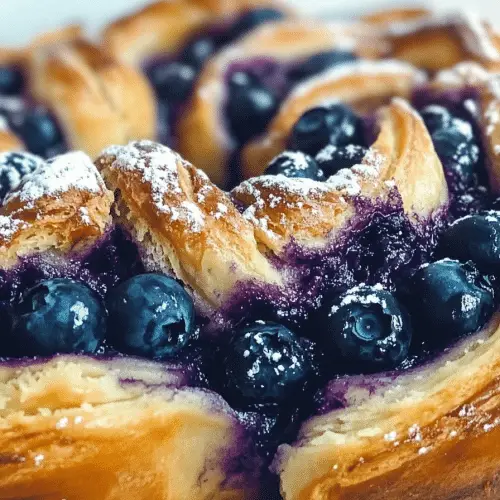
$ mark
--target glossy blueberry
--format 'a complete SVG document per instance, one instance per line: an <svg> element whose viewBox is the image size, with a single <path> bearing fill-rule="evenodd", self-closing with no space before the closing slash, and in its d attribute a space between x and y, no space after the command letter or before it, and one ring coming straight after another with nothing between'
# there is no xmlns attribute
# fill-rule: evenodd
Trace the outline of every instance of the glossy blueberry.
<svg viewBox="0 0 500 500"><path fill-rule="evenodd" d="M236 331L227 349L224 365L225 369L225 394L230 402L238 407L259 404L277 404L297 395L313 372L311 355L307 347L297 336L284 326L270 322L258 321Z"/></svg>
<svg viewBox="0 0 500 500"><path fill-rule="evenodd" d="M17 132L26 144L28 150L37 155L44 157L50 157L62 152L62 149L64 140L61 131L52 115L46 110L42 108L35 108L27 111L20 124L15 127Z"/></svg>
<svg viewBox="0 0 500 500"><path fill-rule="evenodd" d="M148 70L148 75L153 86L159 98L175 104L181 103L188 98L192 90L197 74L196 68L188 64L179 62L169 62L171 63L155 65Z"/></svg>
<svg viewBox="0 0 500 500"><path fill-rule="evenodd" d="M344 51L329 51L312 55L303 62L290 70L289 75L292 80L299 81L316 75L332 67L354 61L357 59L356 55L350 52Z"/></svg>
<svg viewBox="0 0 500 500"><path fill-rule="evenodd" d="M187 346L195 331L195 315L193 302L191 298L180 284L172 278L158 274L142 274L129 279L110 292L107 298L107 305L109 313L109 322L110 340L117 349L129 354L158 359L168 358L178 353Z"/></svg>
<svg viewBox="0 0 500 500"><path fill-rule="evenodd" d="M494 211L499 211L500 213L500 197L498 198L496 198L491 204L491 210Z"/></svg>
<svg viewBox="0 0 500 500"><path fill-rule="evenodd" d="M280 174L290 178L307 178L318 181L324 181L324 176L322 171L318 166L317 162L310 156L300 152L292 151L285 151L273 159L268 166L265 172L266 175L278 175Z"/></svg>
<svg viewBox="0 0 500 500"><path fill-rule="evenodd" d="M22 72L18 67L10 66L0 65L0 95L9 95L7 96L17 95L21 93L23 89L24 79Z"/></svg>
<svg viewBox="0 0 500 500"><path fill-rule="evenodd" d="M325 174L326 177L333 175L340 170L346 168L350 168L355 165L361 163L367 152L367 148L357 145L351 144L346 146L337 146L329 145L322 149L316 156L316 161Z"/></svg>
<svg viewBox="0 0 500 500"><path fill-rule="evenodd" d="M342 104L332 104L334 105L313 108L305 112L295 125L292 130L289 140L289 149L298 150L314 156L322 149L330 144L336 146L342 146L350 144L362 144L362 125L360 120L353 112L350 108Z"/></svg>
<svg viewBox="0 0 500 500"><path fill-rule="evenodd" d="M422 267L415 273L408 286L409 294L409 305L420 332L430 342L440 345L450 340L479 330L486 324L493 314L495 308L493 291L490 281L481 275L472 263L463 263L448 259L444 259Z"/></svg>
<svg viewBox="0 0 500 500"><path fill-rule="evenodd" d="M281 11L271 8L260 8L251 10L245 13L238 18L229 31L227 35L228 41L230 41L240 37L262 24L283 19L284 15Z"/></svg>
<svg viewBox="0 0 500 500"><path fill-rule="evenodd" d="M16 306L13 327L13 336L16 340L18 355L23 356L48 356L58 353L95 353L104 339L106 328L106 311L98 296L92 290L82 283L66 278L57 278L43 281L25 293L20 301Z"/></svg>
<svg viewBox="0 0 500 500"><path fill-rule="evenodd" d="M448 173L452 175L460 182L466 185L470 184L472 180L479 160L480 150L474 139L472 128L467 122L457 119L453 119L453 125L449 128L437 130L432 136L432 138L436 151Z"/></svg>
<svg viewBox="0 0 500 500"><path fill-rule="evenodd" d="M484 273L500 273L500 212L491 212L475 215L466 216L456 221L448 227L441 237L439 244L438 250L441 256L458 260L462 262L472 261L479 270Z"/></svg>
<svg viewBox="0 0 500 500"><path fill-rule="evenodd" d="M217 40L213 37L207 36L203 36L198 38L191 43L187 45L181 53L179 59L182 62L193 68L201 69L204 64L216 51L218 47Z"/></svg>
<svg viewBox="0 0 500 500"><path fill-rule="evenodd" d="M380 285L373 286L361 285L349 290L332 301L326 309L327 313L322 322L320 329L320 338L327 351L337 356L351 371L366 372L395 368L407 357L412 337L412 329L408 315L392 294Z"/></svg>
<svg viewBox="0 0 500 500"><path fill-rule="evenodd" d="M34 171L44 161L39 157L29 153L19 152L12 152L8 153L0 153L0 204L2 203L7 194L11 191L16 189L19 185L24 176Z"/></svg>
<svg viewBox="0 0 500 500"><path fill-rule="evenodd" d="M432 134L439 130L443 130L449 128L452 122L452 116L448 110L445 107L437 105L430 105L421 110L421 115L425 123L430 134Z"/></svg>
<svg viewBox="0 0 500 500"><path fill-rule="evenodd" d="M243 143L262 132L276 112L279 104L278 99L273 92L260 83L258 79L246 73L238 72L230 77L229 88L229 96L226 110L230 129L238 142Z"/></svg>

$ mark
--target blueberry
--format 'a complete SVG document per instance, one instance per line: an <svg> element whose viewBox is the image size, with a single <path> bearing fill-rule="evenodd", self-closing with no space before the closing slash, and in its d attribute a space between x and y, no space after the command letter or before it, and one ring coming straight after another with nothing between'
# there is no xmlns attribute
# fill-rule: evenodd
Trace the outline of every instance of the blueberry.
<svg viewBox="0 0 500 500"><path fill-rule="evenodd" d="M129 279L110 292L107 301L109 320L110 340L116 348L126 353L150 358L161 359L167 358L177 354L187 346L195 331L195 314L193 301L181 285L172 278L158 274L142 274Z"/></svg>
<svg viewBox="0 0 500 500"><path fill-rule="evenodd" d="M184 63L193 68L201 69L205 62L216 52L218 45L215 38L208 36L205 36L198 38L191 43L187 45L181 53L179 59Z"/></svg>
<svg viewBox="0 0 500 500"><path fill-rule="evenodd" d="M306 345L293 333L284 326L270 322L258 321L236 331L227 349L224 366L225 372L226 395L231 403L239 407L258 404L280 404L297 395L313 372L312 357Z"/></svg>
<svg viewBox="0 0 500 500"><path fill-rule="evenodd" d="M361 163L367 152L367 148L357 145L351 144L346 146L337 146L329 145L322 149L316 156L316 161L325 174L326 177L333 175L343 168L350 168L355 165Z"/></svg>
<svg viewBox="0 0 500 500"><path fill-rule="evenodd" d="M441 106L437 105L429 105L421 111L421 115L425 123L430 134L437 132L438 130L442 130L446 129L450 127L452 122L452 117L449 111L445 108Z"/></svg>
<svg viewBox="0 0 500 500"><path fill-rule="evenodd" d="M0 95L18 95L22 92L24 83L24 79L22 71L18 67L10 66L0 65Z"/></svg>
<svg viewBox="0 0 500 500"><path fill-rule="evenodd" d="M327 145L342 146L350 144L363 144L362 137L361 122L349 107L342 104L332 104L334 105L313 108L305 112L295 125L292 130L289 142L290 149L301 151L314 156Z"/></svg>
<svg viewBox="0 0 500 500"><path fill-rule="evenodd" d="M48 356L58 353L95 353L105 337L106 314L105 309L98 296L92 290L82 283L66 278L44 280L26 292L15 307L15 316L13 326L13 336L16 340L18 354L22 356Z"/></svg>
<svg viewBox="0 0 500 500"><path fill-rule="evenodd" d="M330 68L343 64L354 61L357 59L356 55L351 52L333 50L312 55L303 62L290 70L289 77L294 81L300 81L318 74Z"/></svg>
<svg viewBox="0 0 500 500"><path fill-rule="evenodd" d="M462 262L472 261L479 270L484 273L500 273L500 212L492 212L487 213L467 216L457 220L452 224L448 228L441 237L439 244L438 250L441 256L458 260Z"/></svg>
<svg viewBox="0 0 500 500"><path fill-rule="evenodd" d="M192 90L197 74L196 68L188 64L179 62L172 62L167 64L160 64L154 66L148 70L148 76L159 98L165 100L169 103L181 103L188 98Z"/></svg>
<svg viewBox="0 0 500 500"><path fill-rule="evenodd" d="M470 185L472 181L480 155L479 146L475 143L471 125L466 122L458 119L453 119L451 128L441 129L437 130L432 136L433 143L437 153L442 162L447 174L463 185Z"/></svg>
<svg viewBox="0 0 500 500"><path fill-rule="evenodd" d="M322 322L320 332L321 340L327 351L338 357L351 370L361 372L377 371L395 368L407 357L412 337L412 330L408 315L392 294L380 285L371 286L359 285L349 290L335 299L326 309L327 313Z"/></svg>
<svg viewBox="0 0 500 500"><path fill-rule="evenodd" d="M44 157L54 156L62 151L63 143L64 142L62 134L55 120L48 111L42 108L35 108L27 111L20 124L16 125L16 130L26 144L28 150L37 155Z"/></svg>
<svg viewBox="0 0 500 500"><path fill-rule="evenodd" d="M499 211L500 213L500 197L498 198L496 198L491 204L491 210L495 211Z"/></svg>
<svg viewBox="0 0 500 500"><path fill-rule="evenodd" d="M0 204L2 203L8 193L16 189L19 185L24 176L34 171L37 167L43 163L43 159L30 153L18 152L11 152L7 153L0 153Z"/></svg>
<svg viewBox="0 0 500 500"><path fill-rule="evenodd" d="M285 151L273 159L268 166L265 172L266 175L278 175L280 174L290 178L307 178L319 181L323 181L324 177L323 173L314 159L310 156L300 152Z"/></svg>
<svg viewBox="0 0 500 500"><path fill-rule="evenodd" d="M238 18L229 31L227 35L228 41L231 41L244 35L260 25L266 23L283 19L285 15L281 11L271 8L260 8L251 10L245 13Z"/></svg>
<svg viewBox="0 0 500 500"><path fill-rule="evenodd" d="M245 73L238 72L232 75L229 84L229 96L227 106L227 115L230 129L238 142L243 143L262 132L275 114L278 108L278 98L268 89L259 82L257 78L251 76Z"/></svg>
<svg viewBox="0 0 500 500"><path fill-rule="evenodd" d="M472 263L463 263L448 259L444 259L421 267L412 278L408 287L409 293L408 302L421 334L425 336L429 342L440 345L448 341L479 330L486 324L491 317L495 309L494 294L490 281L481 275Z"/></svg>

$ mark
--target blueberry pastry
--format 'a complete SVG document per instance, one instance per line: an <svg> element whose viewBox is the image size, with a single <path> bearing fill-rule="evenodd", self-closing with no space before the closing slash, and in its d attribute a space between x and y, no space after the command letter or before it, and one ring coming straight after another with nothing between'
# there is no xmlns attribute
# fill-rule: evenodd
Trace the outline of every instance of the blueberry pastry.
<svg viewBox="0 0 500 500"><path fill-rule="evenodd" d="M125 143L135 138L152 138L155 131L155 109L150 86L141 74L125 64L119 62L104 50L84 40L78 29L70 28L39 37L28 47L9 57L0 58L0 115L27 150L44 157L49 157L70 149L81 149L95 157L108 143ZM12 143L1 146L3 150L18 149L21 145Z"/></svg>
<svg viewBox="0 0 500 500"><path fill-rule="evenodd" d="M103 44L117 57L142 69L154 88L158 107L157 134L160 140L171 145L176 143L175 127L178 119L192 93L193 88L204 65L215 53L263 24L272 23L292 14L281 2L273 0L179 0L174 2L162 1L153 3L140 10L118 20L108 26L103 35Z"/></svg>
<svg viewBox="0 0 500 500"><path fill-rule="evenodd" d="M180 118L177 131L177 147L184 156L205 170L215 182L221 184L224 179L238 178L237 165L237 153L249 140L262 134L280 107L281 102L296 85L330 68L340 67L360 57L381 57L386 46L377 31L362 23L338 23L324 24L309 20L289 20L263 26L218 54L206 65L199 78L191 100Z"/></svg>
<svg viewBox="0 0 500 500"><path fill-rule="evenodd" d="M119 145L131 137L153 135L155 98L138 98L150 89L139 73L81 39L34 47L23 54L19 81L11 63L0 76L1 98L23 112L10 111L0 135L13 142L17 133L28 151L0 152L0 498L50 500L358 500L475 500L500 497L500 89L495 65L497 36L485 24L437 18L424 10L398 10L369 16L359 22L333 25L294 20L277 21L255 29L255 11L224 6L227 26L247 35L213 55L200 70L191 100L177 110L175 137L182 156L166 145L146 139ZM104 39L134 65L149 64L156 54L174 54L188 47L193 57L203 55L202 35L226 2L193 0L157 4L110 27ZM96 114L93 147L106 141L119 143L91 155L78 151L52 155L84 139L78 126ZM34 148L33 134L20 133L42 122L24 118L32 106L48 120L41 130L58 130L63 142ZM78 108L83 121L75 120L65 99L82 93ZM172 79L165 90L183 91ZM438 57L434 44L447 49ZM137 29L141 37L127 39Z"/></svg>

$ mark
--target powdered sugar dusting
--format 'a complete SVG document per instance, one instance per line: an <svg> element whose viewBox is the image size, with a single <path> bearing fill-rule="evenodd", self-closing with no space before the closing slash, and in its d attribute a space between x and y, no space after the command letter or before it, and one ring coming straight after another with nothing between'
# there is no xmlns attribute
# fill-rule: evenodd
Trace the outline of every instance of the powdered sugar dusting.
<svg viewBox="0 0 500 500"><path fill-rule="evenodd" d="M10 239L18 231L27 227L27 224L23 221L11 217L0 215L0 236L5 239Z"/></svg>
<svg viewBox="0 0 500 500"><path fill-rule="evenodd" d="M15 200L23 201L27 206L33 206L36 201L43 197L55 197L72 189L94 193L104 191L104 183L98 171L88 156L82 152L72 152L56 157L49 161L41 163L33 172L24 177L18 189L7 196L6 203Z"/></svg>
<svg viewBox="0 0 500 500"><path fill-rule="evenodd" d="M143 182L150 186L153 203L159 212L169 215L172 221L181 221L187 224L192 232L200 232L205 224L204 215L197 204L188 200L183 201L176 207L166 201L167 194L177 194L181 195L183 191L179 182L178 166L187 164L179 155L167 147L150 141L131 142L128 146L114 146L107 149L103 154L115 156L112 166L122 170L140 172ZM205 200L202 193L198 198L199 204Z"/></svg>

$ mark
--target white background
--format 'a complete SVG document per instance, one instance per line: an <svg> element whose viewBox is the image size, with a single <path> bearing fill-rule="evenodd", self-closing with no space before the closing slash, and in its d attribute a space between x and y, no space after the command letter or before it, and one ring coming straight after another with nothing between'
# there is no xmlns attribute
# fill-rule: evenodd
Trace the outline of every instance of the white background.
<svg viewBox="0 0 500 500"><path fill-rule="evenodd" d="M13 45L27 42L34 35L44 30L52 29L71 22L81 22L95 35L105 22L138 6L144 4L144 0L0 0L0 45ZM415 6L416 2L409 0L288 0L302 10L309 12L319 12L347 16L363 11L384 7L405 4ZM496 0L434 0L429 4L439 8L450 8L465 7L469 10L474 10L500 26L500 2Z"/></svg>

